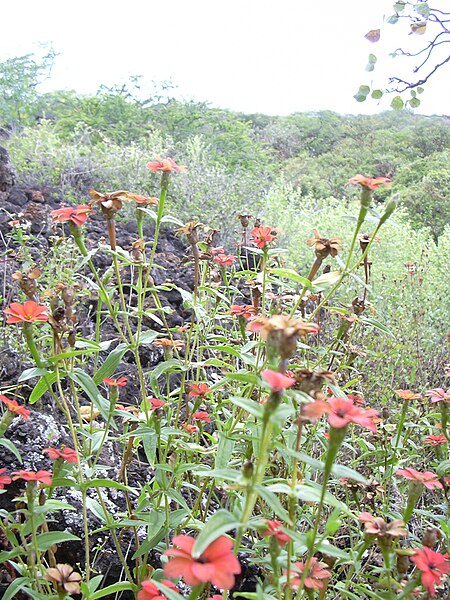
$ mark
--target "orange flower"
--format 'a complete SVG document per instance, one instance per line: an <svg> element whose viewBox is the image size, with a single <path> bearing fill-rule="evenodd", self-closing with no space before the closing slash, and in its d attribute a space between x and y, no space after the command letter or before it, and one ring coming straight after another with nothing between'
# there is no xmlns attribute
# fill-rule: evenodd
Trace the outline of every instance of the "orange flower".
<svg viewBox="0 0 450 600"><path fill-rule="evenodd" d="M36 472L32 471L21 470L14 472L12 472L13 480L23 479L25 481L34 481L42 483L46 485L52 485L52 473L45 470L41 470Z"/></svg>
<svg viewBox="0 0 450 600"><path fill-rule="evenodd" d="M220 589L231 589L235 582L235 575L241 573L241 567L237 558L233 553L233 543L231 539L222 535L210 544L199 557L193 555L193 549L196 539L190 536L180 535L173 538L173 542L178 548L166 550L164 554L173 558L163 567L165 575L172 578L182 577L189 586L197 586L203 583L210 582Z"/></svg>
<svg viewBox="0 0 450 600"><path fill-rule="evenodd" d="M183 425L182 423L182 428L188 433L195 433L199 430L198 429L195 425L184 423Z"/></svg>
<svg viewBox="0 0 450 600"><path fill-rule="evenodd" d="M4 487L4 486L10 484L12 481L11 477L2 474L6 471L6 468L1 468L0 471L0 490L5 488Z"/></svg>
<svg viewBox="0 0 450 600"><path fill-rule="evenodd" d="M202 383L198 384L191 383L190 385L189 383L189 390L190 388L189 396L193 398L196 397L200 397L204 398L207 394L212 393L212 391L206 383Z"/></svg>
<svg viewBox="0 0 450 600"><path fill-rule="evenodd" d="M63 459L69 463L78 464L78 458L76 453L73 449L66 447L61 450L54 448L45 448L42 452L46 454L52 460Z"/></svg>
<svg viewBox="0 0 450 600"><path fill-rule="evenodd" d="M374 178L366 177L359 174L348 180L348 183L353 184L358 184L370 190L376 190L379 186L384 185L390 185L390 179L386 177L380 177Z"/></svg>
<svg viewBox="0 0 450 600"><path fill-rule="evenodd" d="M83 225L86 221L88 216L91 211L90 207L86 205L80 205L76 207L65 207L51 211L50 215L51 215L53 223L72 222L76 225L79 226Z"/></svg>
<svg viewBox="0 0 450 600"><path fill-rule="evenodd" d="M185 171L187 167L178 165L170 158L166 158L168 159L163 159L159 161L155 161L147 163L147 168L153 171L158 172L162 172Z"/></svg>
<svg viewBox="0 0 450 600"><path fill-rule="evenodd" d="M133 194L130 193L129 196L130 199L135 201L137 204L150 205L156 205L159 203L159 199L155 197L149 197L141 195Z"/></svg>
<svg viewBox="0 0 450 600"><path fill-rule="evenodd" d="M274 520L266 520L267 529L261 533L264 536L271 536L275 537L279 544L284 545L292 539L291 536L283 532L283 525L280 521Z"/></svg>
<svg viewBox="0 0 450 600"><path fill-rule="evenodd" d="M335 428L340 428L345 427L350 423L357 424L370 430L376 432L377 428L374 419L378 413L375 409L364 409L358 406L355 406L354 403L346 398L333 397L328 400L329 408L325 411L329 413L328 420L331 426Z"/></svg>
<svg viewBox="0 0 450 600"><path fill-rule="evenodd" d="M47 307L38 305L35 301L29 300L23 304L17 303L11 303L9 307L3 310L5 314L9 315L6 321L7 324L11 324L21 322L26 322L28 323L38 321L48 321Z"/></svg>
<svg viewBox="0 0 450 600"><path fill-rule="evenodd" d="M155 398L147 398L147 402L150 403L151 407L151 410L156 410L161 408L165 406L167 404L163 400Z"/></svg>
<svg viewBox="0 0 450 600"><path fill-rule="evenodd" d="M0 401L4 403L9 411L18 415L23 416L24 420L28 421L31 411L17 403L17 401L10 399L3 395L0 395Z"/></svg>
<svg viewBox="0 0 450 600"><path fill-rule="evenodd" d="M250 305L232 305L228 312L232 315L238 316L242 316L245 320L249 320L253 316L257 315L257 310L254 306Z"/></svg>
<svg viewBox="0 0 450 600"><path fill-rule="evenodd" d="M158 347L169 348L174 348L178 350L182 349L184 347L184 343L180 340L172 340L168 338L160 338L162 339L157 339L152 342L154 346Z"/></svg>
<svg viewBox="0 0 450 600"><path fill-rule="evenodd" d="M428 444L432 445L433 446L437 446L448 443L448 441L445 435L430 435L426 437L425 437L423 441Z"/></svg>
<svg viewBox="0 0 450 600"><path fill-rule="evenodd" d="M319 562L317 558L313 557L310 561L306 578L304 580L305 588L321 590L324 588L324 582L323 580L331 578L331 573L327 570L327 566L324 562ZM302 577L306 566L304 562L296 562L294 565L294 569L298 574L291 579L289 583L294 590L298 589L301 583Z"/></svg>
<svg viewBox="0 0 450 600"><path fill-rule="evenodd" d="M395 392L401 399L411 401L409 400L414 400L422 398L420 393L415 393L409 390L396 390Z"/></svg>
<svg viewBox="0 0 450 600"><path fill-rule="evenodd" d="M103 381L106 384L112 387L123 387L127 385L127 377L123 376L118 379L104 378Z"/></svg>
<svg viewBox="0 0 450 600"><path fill-rule="evenodd" d="M231 265L236 261L236 257L232 255L220 254L219 254L214 257L214 261L222 266Z"/></svg>
<svg viewBox="0 0 450 600"><path fill-rule="evenodd" d="M263 249L271 242L276 239L276 236L272 235L272 227L255 227L251 232L251 236L250 243L256 246L261 249Z"/></svg>
<svg viewBox="0 0 450 600"><path fill-rule="evenodd" d="M199 411L193 414L192 415L192 419L195 421L202 421L207 423L211 423L211 419L206 411Z"/></svg>

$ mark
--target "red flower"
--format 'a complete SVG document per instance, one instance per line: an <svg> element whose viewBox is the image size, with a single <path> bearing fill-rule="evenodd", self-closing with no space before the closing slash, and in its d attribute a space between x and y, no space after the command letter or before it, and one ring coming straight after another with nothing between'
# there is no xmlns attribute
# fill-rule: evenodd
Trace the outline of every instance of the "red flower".
<svg viewBox="0 0 450 600"><path fill-rule="evenodd" d="M106 384L112 387L122 387L126 386L127 382L127 378L123 376L118 379L103 378L103 382Z"/></svg>
<svg viewBox="0 0 450 600"><path fill-rule="evenodd" d="M333 398L328 399L329 409L328 421L333 428L341 428L346 426L350 423L357 424L370 430L376 432L377 428L373 418L379 413L373 409L364 409L358 406L355 406L352 401L345 398Z"/></svg>
<svg viewBox="0 0 450 600"><path fill-rule="evenodd" d="M267 244L268 244L275 239L275 236L271 234L273 228L269 227L255 227L251 232L251 236L250 243L257 246L258 248L263 249L265 248Z"/></svg>
<svg viewBox="0 0 450 600"><path fill-rule="evenodd" d="M422 549L416 549L414 554L411 559L422 573L421 580L423 585L427 590L431 598L434 597L436 591L434 586L440 584L443 576L450 573L450 556L447 554L443 554L434 551L427 547L423 547Z"/></svg>
<svg viewBox="0 0 450 600"><path fill-rule="evenodd" d="M257 310L254 306L250 305L232 305L229 310L229 314L237 316L241 316L245 319L248 320L257 314Z"/></svg>
<svg viewBox="0 0 450 600"><path fill-rule="evenodd" d="M304 582L305 588L321 590L324 588L324 579L327 579L331 578L331 573L327 570L327 566L324 562L319 562L317 558L313 557L310 562L308 572ZM303 572L305 568L305 562L297 562L293 564L295 569L299 574L299 576L294 576L290 581L290 585L295 589L299 588L301 581Z"/></svg>
<svg viewBox="0 0 450 600"><path fill-rule="evenodd" d="M12 472L13 480L23 479L25 481L34 481L42 483L46 485L52 485L52 473L48 471L42 470L36 472L32 471L20 470L21 471Z"/></svg>
<svg viewBox="0 0 450 600"><path fill-rule="evenodd" d="M406 469L398 469L395 473L415 482L424 485L428 489L433 490L431 489L437 488L441 489L443 488L442 484L438 480L437 475L429 471L421 472L409 467L404 468Z"/></svg>
<svg viewBox="0 0 450 600"><path fill-rule="evenodd" d="M363 187L367 188L371 190L376 190L379 186L383 185L387 185L390 183L390 179L386 177L380 177L374 178L366 177L359 174L348 180L348 183L353 184L359 184Z"/></svg>
<svg viewBox="0 0 450 600"><path fill-rule="evenodd" d="M284 545L292 539L291 536L283 532L283 524L276 520L267 520L266 523L267 529L261 533L264 536L274 536L277 540L280 545Z"/></svg>
<svg viewBox="0 0 450 600"><path fill-rule="evenodd" d="M11 303L9 307L3 310L5 314L9 315L6 321L7 324L22 322L48 321L47 307L38 305L35 301L29 300L22 304L18 303Z"/></svg>
<svg viewBox="0 0 450 600"><path fill-rule="evenodd" d="M261 376L268 382L273 392L278 392L289 387L290 387L296 383L294 379L285 375L281 373L267 369L261 372Z"/></svg>
<svg viewBox="0 0 450 600"><path fill-rule="evenodd" d="M147 168L153 171L158 172L163 172L182 171L186 170L186 167L177 165L171 158L166 158L168 159L163 159L159 161L155 161L147 163Z"/></svg>
<svg viewBox="0 0 450 600"><path fill-rule="evenodd" d="M235 574L241 573L241 567L237 558L233 553L233 541L225 536L221 536L209 545L199 557L194 557L192 553L196 538L184 535L174 537L173 542L178 548L166 550L163 554L173 557L164 567L164 574L169 577L182 577L188 585L195 586L209 582L221 589L231 589L235 582Z"/></svg>
<svg viewBox="0 0 450 600"><path fill-rule="evenodd" d="M430 398L431 402L435 403L438 402L442 401L446 402L450 402L450 389L446 391L442 388L435 388L431 390L428 390L425 394L425 396Z"/></svg>
<svg viewBox="0 0 450 600"><path fill-rule="evenodd" d="M204 397L208 394L213 392L212 391L208 386L206 383L203 383L197 384L192 383L188 385L190 390L189 395L191 397Z"/></svg>
<svg viewBox="0 0 450 600"><path fill-rule="evenodd" d="M198 411L192 415L192 419L195 421L202 421L207 423L211 423L211 419L206 411Z"/></svg>
<svg viewBox="0 0 450 600"><path fill-rule="evenodd" d="M224 254L224 248L222 247L216 247L211 249L211 253L214 255L215 254Z"/></svg>
<svg viewBox="0 0 450 600"><path fill-rule="evenodd" d="M65 207L51 211L50 215L51 215L53 223L67 222L72 221L75 225L80 226L86 222L88 215L91 211L90 207L86 205L80 205L76 207Z"/></svg>
<svg viewBox="0 0 450 600"><path fill-rule="evenodd" d="M0 490L5 488L4 487L4 486L10 484L12 481L11 477L2 474L6 471L6 468L1 468L0 471Z"/></svg>
<svg viewBox="0 0 450 600"><path fill-rule="evenodd" d="M445 435L430 435L424 438L424 442L433 446L437 446L448 443L448 441Z"/></svg>
<svg viewBox="0 0 450 600"><path fill-rule="evenodd" d="M147 402L149 402L152 410L156 410L165 406L167 404L163 400L155 398L147 398Z"/></svg>
<svg viewBox="0 0 450 600"><path fill-rule="evenodd" d="M138 600L167 600L167 598L157 587L152 581L148 580L142 582L142 589L138 593ZM162 580L161 583L172 590L177 592L177 587L172 581L168 580Z"/></svg>
<svg viewBox="0 0 450 600"><path fill-rule="evenodd" d="M231 265L235 262L236 258L236 257L232 255L218 254L218 255L214 257L214 261L222 266Z"/></svg>
<svg viewBox="0 0 450 600"><path fill-rule="evenodd" d="M45 448L42 452L47 454L48 458L52 460L56 460L60 458L68 462L68 463L72 463L77 464L78 462L78 458L76 452L72 448L65 447L61 450L54 448Z"/></svg>
<svg viewBox="0 0 450 600"><path fill-rule="evenodd" d="M185 423L181 425L185 431L189 433L195 433L199 430L198 429L195 425Z"/></svg>
<svg viewBox="0 0 450 600"><path fill-rule="evenodd" d="M27 421L31 413L31 411L17 403L17 401L9 399L5 395L0 395L0 401L4 403L9 411L17 414L23 417Z"/></svg>

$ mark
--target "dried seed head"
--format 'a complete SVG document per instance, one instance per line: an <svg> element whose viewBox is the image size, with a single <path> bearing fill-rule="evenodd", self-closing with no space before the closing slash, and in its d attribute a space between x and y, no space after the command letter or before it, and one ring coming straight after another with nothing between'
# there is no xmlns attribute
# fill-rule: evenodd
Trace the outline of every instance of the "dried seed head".
<svg viewBox="0 0 450 600"><path fill-rule="evenodd" d="M81 575L74 571L73 567L67 564L58 564L53 568L48 568L44 579L51 582L59 592L66 592L70 594L80 594L80 589Z"/></svg>

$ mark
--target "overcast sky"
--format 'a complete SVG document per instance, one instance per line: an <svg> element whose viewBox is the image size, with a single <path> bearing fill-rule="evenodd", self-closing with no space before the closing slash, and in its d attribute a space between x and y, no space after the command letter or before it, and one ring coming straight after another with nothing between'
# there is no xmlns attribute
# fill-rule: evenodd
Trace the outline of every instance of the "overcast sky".
<svg viewBox="0 0 450 600"><path fill-rule="evenodd" d="M257 112L282 115L300 111L328 109L343 113L375 112L388 106L385 100L379 105L373 100L359 105L353 98L360 84L384 83L387 74L401 69L399 57L394 60L387 55L397 46L402 26L383 25L383 16L392 14L393 0L134 0L79 0L72 2L61 0L17 0L3 4L1 11L0 61L31 52L40 53L38 42L51 43L58 54L51 80L40 87L43 92L52 89L74 89L81 93L94 93L101 84L123 83L132 75L142 75L145 81L173 80L179 97L209 102L214 106L252 113ZM450 70L448 66L428 87L417 112L423 114L450 114ZM368 31L382 26L382 38L378 44L372 44L363 37ZM373 73L365 72L369 52L375 53L379 60ZM425 36L405 36L401 38L412 44L423 43Z"/></svg>

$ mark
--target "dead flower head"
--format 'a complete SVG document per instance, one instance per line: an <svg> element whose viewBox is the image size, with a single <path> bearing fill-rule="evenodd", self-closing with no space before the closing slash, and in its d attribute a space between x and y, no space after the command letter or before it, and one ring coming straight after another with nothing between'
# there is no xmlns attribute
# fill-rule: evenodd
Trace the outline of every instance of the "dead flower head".
<svg viewBox="0 0 450 600"><path fill-rule="evenodd" d="M66 592L70 594L80 594L80 589L81 575L74 571L73 567L68 564L57 564L56 567L52 567L47 569L46 575L44 575L44 579L54 584L58 592Z"/></svg>
<svg viewBox="0 0 450 600"><path fill-rule="evenodd" d="M37 289L36 279L40 277L42 271L38 268L30 268L24 273L17 271L12 274L12 279L19 282L19 286L28 298L32 299L36 299L35 297Z"/></svg>
<svg viewBox="0 0 450 600"><path fill-rule="evenodd" d="M193 245L197 244L199 240L198 232L198 228L203 226L204 224L198 221L190 221L182 227L176 230L175 235L180 235L185 234L190 244Z"/></svg>
<svg viewBox="0 0 450 600"><path fill-rule="evenodd" d="M268 342L281 357L283 359L290 358L295 351L298 337L319 333L319 327L314 323L308 323L293 319L285 315L275 315L268 319L263 317L257 318L250 322L247 328L253 331L258 331L262 338Z"/></svg>
<svg viewBox="0 0 450 600"><path fill-rule="evenodd" d="M100 204L101 209L106 218L110 219L114 218L116 213L122 208L124 202L130 201L136 198L136 195L135 195L123 190L102 194L93 189L88 192L92 196L92 200L89 202L89 206Z"/></svg>
<svg viewBox="0 0 450 600"><path fill-rule="evenodd" d="M307 240L307 244L311 247L314 246L315 248L316 257L320 260L323 260L329 256L336 257L338 253L342 248L340 244L342 238L333 238L329 239L321 237L317 229L313 229L313 237Z"/></svg>

